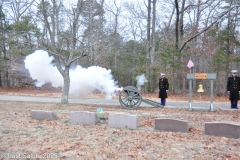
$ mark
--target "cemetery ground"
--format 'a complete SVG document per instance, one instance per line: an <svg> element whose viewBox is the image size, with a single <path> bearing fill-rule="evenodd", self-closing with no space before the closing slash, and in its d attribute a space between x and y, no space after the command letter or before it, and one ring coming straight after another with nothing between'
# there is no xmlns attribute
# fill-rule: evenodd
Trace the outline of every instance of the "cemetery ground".
<svg viewBox="0 0 240 160"><path fill-rule="evenodd" d="M0 159L70 159L94 159L98 160L105 159L121 159L125 160L130 159L172 159L197 160L201 159L206 160L212 159L227 160L235 160L240 159L240 139L229 138L225 137L209 136L204 134L204 123L216 121L221 122L235 122L240 123L240 110L217 110L213 112L203 111L194 111L190 112L188 109L174 108L153 108L140 107L135 110L125 110L120 106L92 105L69 104L53 103L27 102L7 101L0 101ZM95 125L74 125L69 123L69 113L72 111L87 111L96 112L100 106L103 110L102 117L107 117L111 113L119 113L139 115L139 127L135 130L124 128L123 129L109 128L107 120L101 120ZM189 132L187 133L158 131L154 129L154 118L170 118L189 121ZM58 97L62 94L56 90L18 89L0 89L0 94L17 95ZM39 110L52 111L58 116L58 120L48 121L38 121L30 118L30 110ZM188 95L174 95L169 93L169 101L174 100L188 101ZM152 94L143 94L143 97L158 101L157 93ZM227 96L215 97L213 102L228 102ZM104 98L103 94L93 94L89 98ZM210 99L203 95L202 100ZM197 94L193 99L198 100Z"/></svg>

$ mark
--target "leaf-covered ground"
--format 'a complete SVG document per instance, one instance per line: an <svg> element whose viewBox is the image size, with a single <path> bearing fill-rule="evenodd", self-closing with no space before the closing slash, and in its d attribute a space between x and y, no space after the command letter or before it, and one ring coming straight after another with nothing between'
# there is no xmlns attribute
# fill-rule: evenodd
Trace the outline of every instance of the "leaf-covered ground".
<svg viewBox="0 0 240 160"><path fill-rule="evenodd" d="M186 109L154 108L139 108L135 110L125 110L118 106L109 106L87 105L70 104L64 105L59 103L15 102L0 101L0 153L1 159L13 158L66 159L94 159L98 160L105 159L140 160L151 159L174 159L195 160L204 159L235 160L240 159L240 139L237 139L204 135L204 123L213 121L236 122L240 123L240 110L219 110L212 112L195 111L191 112ZM69 113L72 111L89 111L96 112L99 107L103 108L102 116L106 118L109 113L122 113L138 115L140 126L135 130L125 128L123 129L109 128L107 121L103 120L93 126L85 125L73 125L69 123ZM189 121L189 133L167 132L158 131L154 130L154 118L171 118L185 120ZM52 121L39 121L31 119L30 114L30 110L46 110L55 112L60 119Z"/></svg>

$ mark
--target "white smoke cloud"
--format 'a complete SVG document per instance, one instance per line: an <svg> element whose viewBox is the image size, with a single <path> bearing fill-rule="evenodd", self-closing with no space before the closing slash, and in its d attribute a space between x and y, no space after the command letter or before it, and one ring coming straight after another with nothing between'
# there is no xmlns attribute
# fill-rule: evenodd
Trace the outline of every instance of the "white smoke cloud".
<svg viewBox="0 0 240 160"><path fill-rule="evenodd" d="M29 70L30 75L33 80L37 80L38 81L34 84L38 87L40 87L43 85L48 82L52 83L52 86L55 87L59 87L63 85L63 79L56 66L54 66L51 63L53 59L53 56L49 57L48 53L46 51L38 50L36 51L30 55L27 56L24 61L25 63L25 68Z"/></svg>
<svg viewBox="0 0 240 160"><path fill-rule="evenodd" d="M117 82L113 80L113 77L110 70L97 66L92 66L87 68L83 68L79 65L75 68L70 70L70 85L69 94L75 96L83 96L91 93L96 90L103 92L101 93L106 93L106 98L111 99L115 91L118 86L116 84ZM63 78L55 65L54 67L51 63L54 57L50 57L46 51L38 50L30 55L28 55L24 61L25 63L25 68L29 70L30 75L32 79L36 80L38 81L34 84L38 87L40 87L49 81L53 87L63 87Z"/></svg>
<svg viewBox="0 0 240 160"><path fill-rule="evenodd" d="M145 82L149 82L148 81L143 73L142 75L138 75L136 78L137 82L137 87L140 92L141 90L141 86L144 85Z"/></svg>

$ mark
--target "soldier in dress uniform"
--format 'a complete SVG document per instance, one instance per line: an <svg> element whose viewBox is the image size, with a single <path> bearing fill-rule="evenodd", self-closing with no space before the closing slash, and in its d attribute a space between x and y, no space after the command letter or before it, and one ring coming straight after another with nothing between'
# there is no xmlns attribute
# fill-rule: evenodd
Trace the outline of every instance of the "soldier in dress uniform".
<svg viewBox="0 0 240 160"><path fill-rule="evenodd" d="M167 94L169 87L168 79L166 77L165 79L165 74L163 73L161 73L161 78L159 80L159 98L161 98L160 103L161 107L165 106L166 102Z"/></svg>
<svg viewBox="0 0 240 160"><path fill-rule="evenodd" d="M238 108L237 104L239 99L240 83L240 77L237 76L237 70L232 70L231 73L232 71L232 76L228 78L227 85L227 90L229 94L229 99L231 102L231 109L238 109Z"/></svg>

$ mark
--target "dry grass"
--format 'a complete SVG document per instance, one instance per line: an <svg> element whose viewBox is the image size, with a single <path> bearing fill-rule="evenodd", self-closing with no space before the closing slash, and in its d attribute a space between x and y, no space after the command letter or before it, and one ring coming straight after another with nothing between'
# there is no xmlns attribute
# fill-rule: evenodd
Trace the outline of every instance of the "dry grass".
<svg viewBox="0 0 240 160"><path fill-rule="evenodd" d="M208 159L235 160L240 159L240 139L234 139L223 137L210 136L204 135L204 122L219 121L240 122L240 114L239 110L217 110L213 112L190 112L186 109L154 108L138 108L135 110L125 110L118 106L83 105L75 104L69 104L65 105L57 103L19 102L14 102L0 101L0 155L5 157L0 159L12 158L15 156L24 156L31 159L30 155L44 159L40 156L45 156L49 159L120 159L124 160L129 159L144 159L184 159L188 160ZM104 112L102 116L106 116L110 113L122 113L138 115L140 125L137 130L109 128L107 121L101 121L94 126L82 125L73 125L69 123L69 113L72 111L87 111L96 112L98 107L102 107ZM189 133L166 132L162 132L154 130L154 120L156 117L186 120L189 122ZM30 118L30 110L50 110L57 114L59 120L49 121L37 121ZM59 97L60 92L28 90L17 90L10 92L1 90L1 94L11 94L44 96L51 95L58 95ZM154 98L155 94L143 94L143 97ZM174 96L170 94L169 99L179 100L173 98ZM99 99L102 95L96 94ZM180 99L187 98L184 96Z"/></svg>

